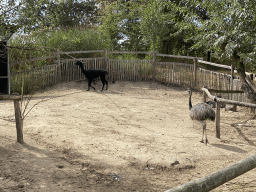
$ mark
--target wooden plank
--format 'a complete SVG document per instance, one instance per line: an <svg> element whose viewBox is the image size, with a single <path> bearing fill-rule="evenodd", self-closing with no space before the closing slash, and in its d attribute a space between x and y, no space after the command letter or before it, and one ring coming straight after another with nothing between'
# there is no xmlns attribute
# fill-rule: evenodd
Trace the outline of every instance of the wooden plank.
<svg viewBox="0 0 256 192"><path fill-rule="evenodd" d="M138 52L134 51L110 51L107 53L112 54L152 54L152 52L136 51Z"/></svg>
<svg viewBox="0 0 256 192"><path fill-rule="evenodd" d="M62 62L75 61L79 60L87 62L89 62L94 58L75 58L73 59L63 59L61 60ZM98 59L102 59L105 57L98 57ZM56 62L55 61L55 63L56 63Z"/></svg>
<svg viewBox="0 0 256 192"><path fill-rule="evenodd" d="M13 95L5 94L1 94L0 96L0 100L21 100L21 96L19 95Z"/></svg>
<svg viewBox="0 0 256 192"><path fill-rule="evenodd" d="M60 52L60 54L72 54L85 53L96 53L105 52L105 50L91 50L87 51L80 51L66 52Z"/></svg>
<svg viewBox="0 0 256 192"><path fill-rule="evenodd" d="M55 55L53 56L49 56L37 58L27 60L23 61L15 62L9 64L10 66L18 64L20 64L28 62L36 61L45 59L54 58L57 56Z"/></svg>
<svg viewBox="0 0 256 192"><path fill-rule="evenodd" d="M211 92L218 93L245 93L243 91L239 91L235 90L234 91L230 90L221 90L211 89L207 89Z"/></svg>
<svg viewBox="0 0 256 192"><path fill-rule="evenodd" d="M170 57L177 58L191 59L194 59L196 57L186 56L173 55L163 54L158 54L157 52L156 56ZM200 59L202 59L201 57Z"/></svg>
<svg viewBox="0 0 256 192"><path fill-rule="evenodd" d="M194 64L194 68L193 79L193 88L196 88L197 83L196 85L197 75L197 59L196 58L192 58L195 60L193 60Z"/></svg>
<svg viewBox="0 0 256 192"><path fill-rule="evenodd" d="M206 92L206 93L210 99L214 100L215 101L227 104L229 104L241 106L248 107L252 107L256 108L256 104L253 104L244 102L234 101L226 99L216 97L210 94L209 90L205 88L202 88L202 91Z"/></svg>
<svg viewBox="0 0 256 192"><path fill-rule="evenodd" d="M179 65L178 71L179 77L178 75L179 80L179 84L180 86L182 81L181 78L181 65L179 63L178 67Z"/></svg>
<svg viewBox="0 0 256 192"><path fill-rule="evenodd" d="M220 73L218 73L217 78L217 89L220 89Z"/></svg>
<svg viewBox="0 0 256 192"><path fill-rule="evenodd" d="M223 65L210 62L201 60L198 60L199 63L201 63L210 65L222 68L231 69L231 66Z"/></svg>
<svg viewBox="0 0 256 192"><path fill-rule="evenodd" d="M220 107L221 103L219 102L217 102L216 111L216 136L219 140L220 138Z"/></svg>
<svg viewBox="0 0 256 192"><path fill-rule="evenodd" d="M230 166L211 174L204 177L179 186L173 188L166 191L164 192L203 192L210 191L215 188L251 170L255 168L256 168L256 154L253 155L238 162Z"/></svg>
<svg viewBox="0 0 256 192"><path fill-rule="evenodd" d="M24 143L23 138L23 121L21 116L20 101L18 100L14 100L15 117L16 124L17 138L17 142L20 143Z"/></svg>
<svg viewBox="0 0 256 192"><path fill-rule="evenodd" d="M156 57L155 59L156 55L155 49L153 49L152 57L153 55L152 63L153 77L153 81L157 80L156 79Z"/></svg>

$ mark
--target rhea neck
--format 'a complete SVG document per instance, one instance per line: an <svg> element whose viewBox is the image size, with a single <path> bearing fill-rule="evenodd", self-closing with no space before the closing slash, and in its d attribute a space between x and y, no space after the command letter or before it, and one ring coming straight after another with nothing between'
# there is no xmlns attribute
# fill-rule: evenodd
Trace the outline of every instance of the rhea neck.
<svg viewBox="0 0 256 192"><path fill-rule="evenodd" d="M190 111L192 107L191 98L192 93L190 93L189 96L189 109Z"/></svg>

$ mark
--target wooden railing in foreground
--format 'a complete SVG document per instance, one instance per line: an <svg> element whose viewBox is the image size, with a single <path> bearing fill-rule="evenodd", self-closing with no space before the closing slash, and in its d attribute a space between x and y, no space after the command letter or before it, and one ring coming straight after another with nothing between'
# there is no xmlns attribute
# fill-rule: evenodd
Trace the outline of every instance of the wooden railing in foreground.
<svg viewBox="0 0 256 192"><path fill-rule="evenodd" d="M256 104L254 104L243 102L236 101L230 100L225 99L217 97L212 95L207 88L202 88L202 91L204 91L204 96L203 100L205 101L205 97L206 95L211 99L215 101L217 103L216 108L216 137L219 138L220 138L220 107L221 103L228 104L230 104L240 106L248 107L252 108L256 108ZM243 91L231 91L215 90L211 89L210 91L213 92L219 92L234 93L238 93Z"/></svg>
<svg viewBox="0 0 256 192"><path fill-rule="evenodd" d="M256 154L253 155L234 164L212 174L196 180L190 182L171 189L164 192L207 192L243 174L255 168L256 166Z"/></svg>

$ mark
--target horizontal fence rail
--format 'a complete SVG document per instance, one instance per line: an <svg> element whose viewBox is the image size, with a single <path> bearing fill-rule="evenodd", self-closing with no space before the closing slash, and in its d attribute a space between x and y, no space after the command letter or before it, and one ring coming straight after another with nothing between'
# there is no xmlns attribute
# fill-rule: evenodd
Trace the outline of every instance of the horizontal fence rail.
<svg viewBox="0 0 256 192"><path fill-rule="evenodd" d="M104 50L91 50L87 51L79 51L65 52L60 52L60 54L72 54L85 53L100 53L106 51Z"/></svg>
<svg viewBox="0 0 256 192"><path fill-rule="evenodd" d="M152 52L140 51L110 51L107 53L112 54L148 54L152 55L153 53Z"/></svg>
<svg viewBox="0 0 256 192"><path fill-rule="evenodd" d="M9 64L10 66L24 63L36 61L47 59L51 59L56 58L56 55L52 55L52 56L41 57L39 58L35 58L27 60L16 62L11 63Z"/></svg>
<svg viewBox="0 0 256 192"><path fill-rule="evenodd" d="M197 61L200 63L207 64L218 67L222 68L231 69L231 66L218 64L206 61L200 60Z"/></svg>
<svg viewBox="0 0 256 192"><path fill-rule="evenodd" d="M239 176L255 168L256 166L256 154L255 154L232 165L214 173L210 175L204 177L176 187L168 190L164 192L207 192Z"/></svg>
<svg viewBox="0 0 256 192"><path fill-rule="evenodd" d="M195 57L188 56L174 55L162 54L158 54L157 52L156 56L169 57L175 58L190 59L195 59ZM197 58L198 60L202 60L204 58L199 57L201 58Z"/></svg>

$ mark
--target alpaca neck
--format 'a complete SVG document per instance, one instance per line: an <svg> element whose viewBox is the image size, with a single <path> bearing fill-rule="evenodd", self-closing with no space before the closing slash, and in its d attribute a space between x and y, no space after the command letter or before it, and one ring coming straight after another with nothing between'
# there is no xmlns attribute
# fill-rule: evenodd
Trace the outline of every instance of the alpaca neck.
<svg viewBox="0 0 256 192"><path fill-rule="evenodd" d="M84 65L79 65L79 66L81 70L85 75L86 71L83 66Z"/></svg>
<svg viewBox="0 0 256 192"><path fill-rule="evenodd" d="M189 97L189 109L190 111L192 107L191 98L191 94Z"/></svg>

